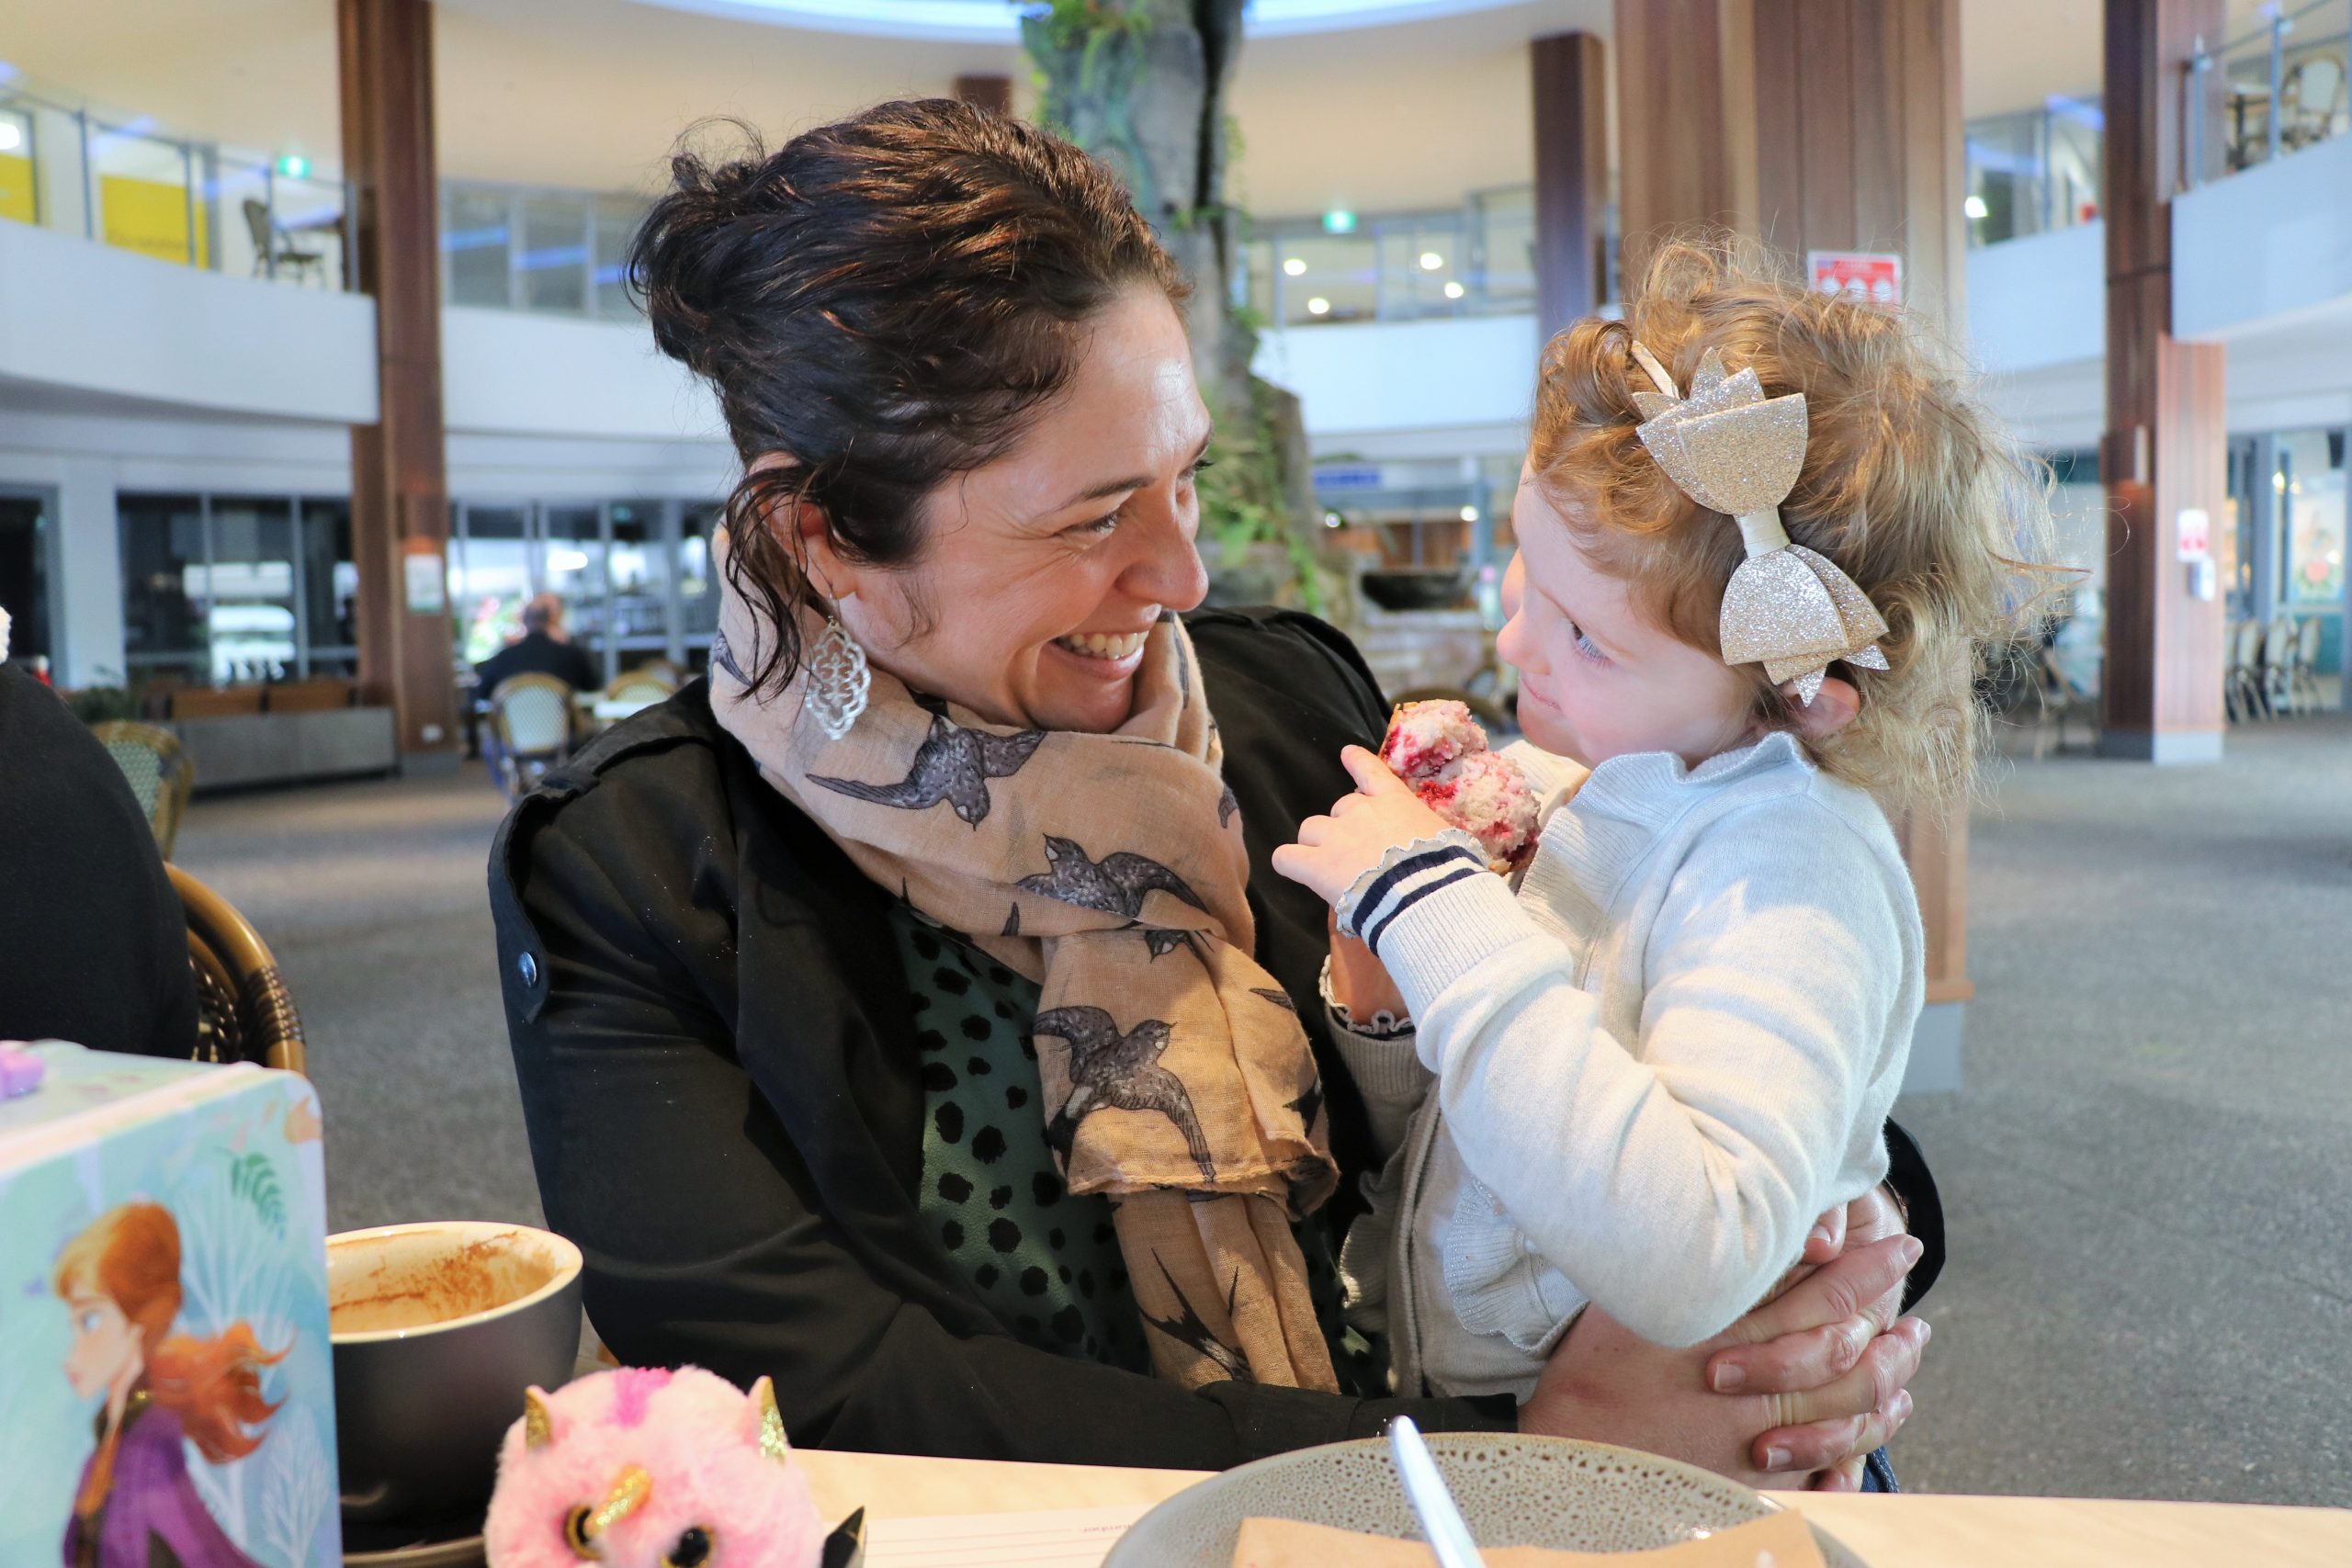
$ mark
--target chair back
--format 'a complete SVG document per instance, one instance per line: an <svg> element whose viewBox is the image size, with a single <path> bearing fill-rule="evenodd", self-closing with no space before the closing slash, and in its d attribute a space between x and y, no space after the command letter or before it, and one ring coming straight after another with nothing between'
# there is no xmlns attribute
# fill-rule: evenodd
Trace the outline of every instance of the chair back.
<svg viewBox="0 0 2352 1568"><path fill-rule="evenodd" d="M512 754L540 756L561 752L570 742L572 714L572 690L564 681L544 674L524 673L503 680L489 697L490 720L500 741Z"/></svg>
<svg viewBox="0 0 2352 1568"><path fill-rule="evenodd" d="M268 208L261 198L248 197L242 202L242 209L249 229L252 243L258 257L266 257L272 243L272 224Z"/></svg>
<svg viewBox="0 0 2352 1568"><path fill-rule="evenodd" d="M170 859L192 786L193 766L175 735L151 725L129 721L103 721L92 727L92 731L122 773L147 819L162 856Z"/></svg>
<svg viewBox="0 0 2352 1568"><path fill-rule="evenodd" d="M663 701L676 691L676 682L657 671L647 667L621 673L606 689L605 696L609 703L628 703L641 707Z"/></svg>
<svg viewBox="0 0 2352 1568"><path fill-rule="evenodd" d="M248 920L224 898L179 866L168 866L187 918L190 963L198 990L199 1022L198 1059L249 1062L307 1075L307 1052L297 1009L269 949Z"/></svg>
<svg viewBox="0 0 2352 1568"><path fill-rule="evenodd" d="M2249 671L2255 670L2259 654L2262 632L2261 623L2250 617L2236 624L2233 642L2233 663L2235 668Z"/></svg>
<svg viewBox="0 0 2352 1568"><path fill-rule="evenodd" d="M2320 617L2309 615L2298 623L2294 656L2296 663L2306 670L2315 670L2319 656L2323 627Z"/></svg>
<svg viewBox="0 0 2352 1568"><path fill-rule="evenodd" d="M2265 630L2261 646L2261 657L2264 666L2274 670L2283 668L2288 661L2294 643L2295 632L2294 623L2290 616L2280 614L2273 618Z"/></svg>

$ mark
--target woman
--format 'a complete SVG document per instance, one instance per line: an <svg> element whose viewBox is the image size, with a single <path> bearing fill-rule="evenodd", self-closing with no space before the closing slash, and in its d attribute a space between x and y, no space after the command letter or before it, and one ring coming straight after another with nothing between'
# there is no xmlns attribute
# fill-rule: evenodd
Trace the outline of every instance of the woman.
<svg viewBox="0 0 2352 1568"><path fill-rule="evenodd" d="M683 159L632 259L660 345L714 385L748 473L731 500L714 678L612 732L516 808L493 852L492 887L518 1076L548 1219L583 1247L589 1315L622 1359L773 1377L796 1438L830 1446L1012 1459L1211 1468L1375 1430L1400 1411L1436 1429L1532 1429L1622 1440L1744 1474L1796 1471L1847 1483L1906 1412L1922 1325L1884 1329L1920 1247L1883 1200L1852 1213L1859 1245L1701 1352L1660 1352L1596 1316L1577 1325L1531 1402L1385 1398L1376 1348L1341 1338L1329 1259L1372 1155L1363 1105L1320 1030L1324 911L1265 868L1272 847L1345 785L1339 748L1377 740L1385 710L1357 654L1320 622L1278 612L1202 612L1193 479L1210 443L1165 255L1117 186L1079 151L1023 124L929 101L887 105L722 169ZM1933 1190L1913 1158L1901 1189L1924 1223Z"/></svg>
<svg viewBox="0 0 2352 1568"><path fill-rule="evenodd" d="M181 1304L179 1234L170 1213L153 1203L132 1202L107 1212L66 1247L55 1269L54 1289L73 1314L74 1340L64 1370L77 1397L99 1397L96 1450L84 1468L63 1543L63 1568L148 1568L164 1562L187 1568L255 1568L210 1516L187 1473L187 1443L212 1464L225 1464L254 1452L263 1438L257 1430L277 1408L261 1396L261 1371L284 1358L264 1352L243 1322L210 1340L167 1337Z"/></svg>

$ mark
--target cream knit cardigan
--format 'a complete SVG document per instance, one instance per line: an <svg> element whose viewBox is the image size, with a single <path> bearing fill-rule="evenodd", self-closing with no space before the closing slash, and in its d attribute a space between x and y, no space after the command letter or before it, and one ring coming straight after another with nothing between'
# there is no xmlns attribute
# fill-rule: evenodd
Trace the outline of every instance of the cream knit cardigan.
<svg viewBox="0 0 2352 1568"><path fill-rule="evenodd" d="M1551 798L1535 856L1516 890L1494 874L1464 875L1444 842L1342 906L1394 976L1418 1025L1351 1021L1335 1008L1335 1037L1367 1100L1387 1164L1369 1183L1374 1207L1350 1233L1343 1260L1357 1320L1389 1336L1398 1393L1527 1394L1550 1348L1589 1300L1645 1338L1679 1347L1713 1337L1755 1304L1794 1261L1815 1218L1880 1183L1888 1166L1883 1135L1923 1002L1923 941L1914 890L1887 819L1868 795L1817 770L1785 733L1690 768L1663 752L1615 758L1589 773L1521 743L1510 750Z"/></svg>

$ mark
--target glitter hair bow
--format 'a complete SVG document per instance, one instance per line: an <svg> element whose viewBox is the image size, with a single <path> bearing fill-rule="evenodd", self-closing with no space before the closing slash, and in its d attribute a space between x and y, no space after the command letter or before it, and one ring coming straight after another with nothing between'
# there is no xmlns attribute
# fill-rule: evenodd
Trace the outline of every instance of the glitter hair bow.
<svg viewBox="0 0 2352 1568"><path fill-rule="evenodd" d="M1635 434L1671 480L1699 505L1736 518L1747 556L1734 573L1722 599L1719 632L1724 660L1731 665L1760 661L1775 684L1793 680L1801 702L1810 706L1832 661L1842 660L1878 671L1889 668L1875 642L1888 628L1871 600L1838 566L1818 553L1789 540L1778 511L1800 473L1808 436L1806 404L1802 393L1767 399L1753 367L1727 375L1719 351L1707 350L1688 398L1680 397L1669 374L1647 348L1635 342L1631 351L1658 389L1632 394L1644 421Z"/></svg>

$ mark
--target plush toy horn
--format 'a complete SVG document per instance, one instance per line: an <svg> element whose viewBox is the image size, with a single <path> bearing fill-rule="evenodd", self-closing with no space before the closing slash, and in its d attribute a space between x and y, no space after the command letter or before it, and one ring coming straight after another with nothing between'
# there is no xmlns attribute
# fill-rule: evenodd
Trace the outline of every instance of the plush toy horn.
<svg viewBox="0 0 2352 1568"><path fill-rule="evenodd" d="M751 1398L758 1412L760 1447L764 1457L779 1462L788 1461L790 1450L770 1378L763 1375L756 1381L751 1392Z"/></svg>
<svg viewBox="0 0 2352 1568"><path fill-rule="evenodd" d="M552 1441L552 1419L542 1391L535 1385L526 1390L525 1431L527 1451L537 1451Z"/></svg>
<svg viewBox="0 0 2352 1568"><path fill-rule="evenodd" d="M1753 367L1728 376L1718 350L1706 351L1688 398L1679 397L1670 376L1646 347L1635 342L1631 351L1658 389L1632 395L1645 420L1635 434L1671 480L1701 506L1736 518L1747 555L1725 588L1718 626L1726 663L1761 662L1774 683L1794 680L1800 700L1809 706L1833 660L1880 670L1889 668L1875 642L1888 628L1871 600L1838 567L1816 552L1790 541L1778 511L1800 474L1809 430L1803 394L1766 399Z"/></svg>

